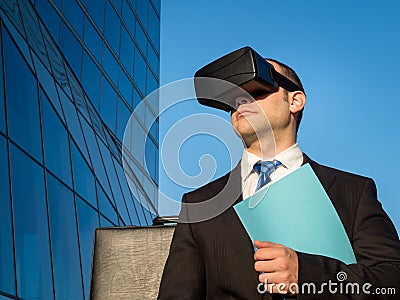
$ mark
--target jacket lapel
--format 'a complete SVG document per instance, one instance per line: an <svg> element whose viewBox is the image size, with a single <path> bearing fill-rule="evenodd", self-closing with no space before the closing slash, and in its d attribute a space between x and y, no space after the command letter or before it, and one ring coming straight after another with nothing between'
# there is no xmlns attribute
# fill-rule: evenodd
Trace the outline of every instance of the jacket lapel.
<svg viewBox="0 0 400 300"><path fill-rule="evenodd" d="M336 178L336 176L327 172L326 169L314 161L309 158L306 154L303 154L303 165L307 163L309 163L311 167L314 171L325 190L328 193L334 182Z"/></svg>

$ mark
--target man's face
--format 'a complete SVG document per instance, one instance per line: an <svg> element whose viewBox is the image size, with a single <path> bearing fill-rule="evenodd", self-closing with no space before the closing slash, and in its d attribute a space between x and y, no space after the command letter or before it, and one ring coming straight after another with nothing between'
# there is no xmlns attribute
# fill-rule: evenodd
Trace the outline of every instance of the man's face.
<svg viewBox="0 0 400 300"><path fill-rule="evenodd" d="M287 99L287 95L284 89L280 88L277 92L265 94L251 99L247 97L240 97L236 98L236 110L231 111L231 117L232 125L236 132L245 142L252 142L256 139L260 139L266 135L271 135L271 128L274 134L288 127L290 122L291 115ZM272 62L278 72L281 68Z"/></svg>

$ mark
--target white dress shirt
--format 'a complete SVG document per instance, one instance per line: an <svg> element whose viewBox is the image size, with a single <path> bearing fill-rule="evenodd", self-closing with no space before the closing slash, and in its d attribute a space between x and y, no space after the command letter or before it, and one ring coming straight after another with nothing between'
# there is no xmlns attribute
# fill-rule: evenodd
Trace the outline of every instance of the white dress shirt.
<svg viewBox="0 0 400 300"><path fill-rule="evenodd" d="M265 187L269 185L275 181L280 179L287 175L301 166L303 162L303 154L299 147L297 143L292 146L277 155L273 158L261 158L245 150L243 152L241 163L241 174L242 182L243 200L250 196L254 194L257 186L258 179L258 175L253 169L254 164L259 161L269 161L278 160L283 164L277 168L270 176L271 182L264 186Z"/></svg>

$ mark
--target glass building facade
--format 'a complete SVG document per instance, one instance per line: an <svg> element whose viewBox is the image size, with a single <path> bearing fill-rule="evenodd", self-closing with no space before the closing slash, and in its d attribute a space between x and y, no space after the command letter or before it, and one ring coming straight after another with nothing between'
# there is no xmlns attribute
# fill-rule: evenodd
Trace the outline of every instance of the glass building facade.
<svg viewBox="0 0 400 300"><path fill-rule="evenodd" d="M94 230L101 226L150 225L155 216L139 203L155 206L157 202L156 192L147 193L143 187L150 182L153 186L158 186L158 101L146 102L145 96L157 88L159 83L160 25L160 0L0 0L0 243L0 299L88 299ZM138 190L133 192L129 187L124 172L121 153L122 141L126 123L139 103L142 108L133 114L137 126L145 128L148 120L155 120L147 137L143 161L136 161L136 167L130 178Z"/></svg>

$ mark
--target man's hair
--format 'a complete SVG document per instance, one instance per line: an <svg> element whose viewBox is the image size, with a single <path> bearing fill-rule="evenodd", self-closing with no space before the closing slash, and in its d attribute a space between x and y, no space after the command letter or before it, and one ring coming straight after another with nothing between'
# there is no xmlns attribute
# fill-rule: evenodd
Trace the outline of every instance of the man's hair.
<svg viewBox="0 0 400 300"><path fill-rule="evenodd" d="M289 79L299 87L304 93L305 95L305 91L301 81L299 77L293 69L287 65L277 60L269 58L266 58L267 61L271 61L274 62L280 66L281 70L275 70L280 73ZM299 127L303 114L304 107L302 110L297 113L296 120L296 134L298 131ZM284 89L286 102L288 98L288 91Z"/></svg>

